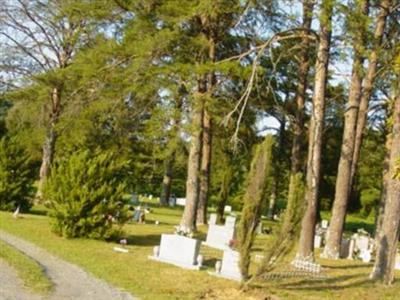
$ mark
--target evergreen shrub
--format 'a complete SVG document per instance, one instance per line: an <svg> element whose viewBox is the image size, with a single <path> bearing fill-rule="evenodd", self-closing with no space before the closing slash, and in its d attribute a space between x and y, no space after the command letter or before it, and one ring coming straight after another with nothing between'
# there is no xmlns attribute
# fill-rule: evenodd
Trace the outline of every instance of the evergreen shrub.
<svg viewBox="0 0 400 300"><path fill-rule="evenodd" d="M19 145L15 139L6 137L3 137L0 141L0 210L5 210L10 211L15 209L19 206L21 211L26 211L32 206L33 184L34 178L32 172L32 165L28 156L23 148Z"/></svg>
<svg viewBox="0 0 400 300"><path fill-rule="evenodd" d="M68 238L83 237L98 239L110 239L117 238L121 233L122 226L128 219L123 197L124 193L127 189L125 179L127 161L117 160L113 154L97 152L93 153L88 150L82 150L56 162L48 179L45 184L44 195L50 210L50 215L54 217L53 231L60 235Z"/></svg>

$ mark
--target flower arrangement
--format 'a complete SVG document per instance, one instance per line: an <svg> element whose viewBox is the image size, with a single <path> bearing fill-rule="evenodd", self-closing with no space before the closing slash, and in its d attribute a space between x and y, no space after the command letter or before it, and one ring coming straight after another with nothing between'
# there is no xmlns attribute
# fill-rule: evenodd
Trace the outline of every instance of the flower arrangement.
<svg viewBox="0 0 400 300"><path fill-rule="evenodd" d="M181 226L177 226L175 231L175 234L183 236L190 238L193 238L193 231L188 228Z"/></svg>
<svg viewBox="0 0 400 300"><path fill-rule="evenodd" d="M229 248L233 250L234 250L238 249L239 245L239 241L236 239L231 239L228 244Z"/></svg>

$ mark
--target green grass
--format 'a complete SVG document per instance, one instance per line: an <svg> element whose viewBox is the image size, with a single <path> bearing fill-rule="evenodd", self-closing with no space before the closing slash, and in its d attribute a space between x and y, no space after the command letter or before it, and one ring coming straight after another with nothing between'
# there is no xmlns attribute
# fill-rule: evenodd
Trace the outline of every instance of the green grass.
<svg viewBox="0 0 400 300"><path fill-rule="evenodd" d="M41 294L46 294L50 292L52 288L52 283L49 279L44 273L42 268L37 264L37 262L31 259L11 246L5 243L0 240L0 259L5 261L15 269L19 278L23 281L24 285L30 289L34 292Z"/></svg>
<svg viewBox="0 0 400 300"><path fill-rule="evenodd" d="M399 281L387 288L368 281L368 275L371 270L371 264L366 264L356 261L343 260L335 261L318 260L323 266L328 279L320 280L313 280L301 278L273 280L268 282L257 282L253 291L245 294L238 292L239 284L235 282L210 276L207 272L213 269L216 260L221 258L223 252L202 246L201 252L205 258L206 270L198 271L189 271L170 265L149 260L148 256L152 254L152 248L159 243L161 233L173 233L175 225L179 223L182 209L158 208L151 204L153 209L152 213L146 216L147 224L128 224L125 229L129 244L127 254L117 253L112 250L116 244L85 239L76 239L72 240L61 238L51 232L49 224L50 218L44 215L44 208L34 208L34 214L26 214L16 221L12 219L11 214L0 212L0 228L32 242L54 254L66 260L76 264L98 277L143 299L264 299L266 295L275 295L278 299L301 300L326 299L367 300L400 299L400 286ZM258 252L263 250L265 243L269 242L270 236L265 235L257 237L254 250ZM200 228L199 238L205 239L206 226ZM266 222L266 226L275 226L274 222ZM287 265L283 265L281 271L287 270ZM159 227L154 224L155 220L160 222Z"/></svg>

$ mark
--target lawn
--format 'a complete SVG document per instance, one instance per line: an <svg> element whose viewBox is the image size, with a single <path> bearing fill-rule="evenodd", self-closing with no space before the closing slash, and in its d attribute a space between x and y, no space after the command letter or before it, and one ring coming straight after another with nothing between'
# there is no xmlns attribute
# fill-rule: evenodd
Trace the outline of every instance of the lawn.
<svg viewBox="0 0 400 300"><path fill-rule="evenodd" d="M172 233L183 211L178 208L173 209L154 207L152 213L148 214L146 224L128 224L125 229L129 244L129 253L116 253L112 249L117 244L84 239L67 239L61 238L52 233L49 220L43 209L35 209L32 214L24 214L19 220L14 220L10 213L0 212L0 228L32 242L62 258L78 265L100 278L128 291L142 299L262 299L267 295L272 295L280 299L302 299L306 300L319 299L374 300L389 299L400 299L400 285L398 281L392 286L387 288L369 281L368 276L372 265L350 260L331 261L319 260L322 264L327 278L322 280L301 277L289 279L280 279L254 283L256 288L249 293L243 294L238 292L239 284L235 282L211 276L206 272L212 270L216 260L222 256L221 251L211 249L203 246L201 251L205 258L206 270L198 271L190 271L181 269L177 267L149 260L148 256L152 254L152 248L159 243L161 233ZM265 235L258 238L255 247L257 251L262 251L264 243L268 242L269 236ZM200 238L204 239L207 227L202 227L199 234ZM161 225L154 225L155 221L159 221ZM288 267L284 265L283 270Z"/></svg>
<svg viewBox="0 0 400 300"><path fill-rule="evenodd" d="M4 260L16 270L17 274L27 288L31 289L34 292L40 294L45 294L49 293L53 286L51 282L45 274L43 269L35 261L28 257L9 245L0 240L0 260Z"/></svg>

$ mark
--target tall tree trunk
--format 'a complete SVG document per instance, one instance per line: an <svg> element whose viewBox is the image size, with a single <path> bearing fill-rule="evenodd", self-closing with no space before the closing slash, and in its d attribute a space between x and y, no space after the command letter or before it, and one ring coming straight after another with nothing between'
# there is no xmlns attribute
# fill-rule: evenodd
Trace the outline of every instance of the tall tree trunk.
<svg viewBox="0 0 400 300"><path fill-rule="evenodd" d="M349 196L351 187L350 183L351 179L351 171L357 124L357 119L360 102L362 87L362 74L363 72L365 33L363 33L365 26L360 20L360 22L355 29L353 47L354 53L351 82L347 107L345 113L344 127L340 158L338 168L336 183L335 197L332 209L332 215L329 228L327 234L327 242L323 254L324 258L338 259L340 254L340 249ZM360 1L358 8L358 13L368 16L368 1Z"/></svg>
<svg viewBox="0 0 400 300"><path fill-rule="evenodd" d="M200 182L199 201L197 211L197 225L203 225L207 223L207 209L209 190L210 181L211 163L212 139L212 126L211 119L206 109L203 113L203 121L202 144L202 156L201 163Z"/></svg>
<svg viewBox="0 0 400 300"><path fill-rule="evenodd" d="M227 158L227 161L222 180L220 188L219 195L218 193L219 201L217 207L217 215L218 223L223 223L224 215L224 211L226 203L227 203L229 194L231 181L232 181L233 171L230 164L231 164L231 160Z"/></svg>
<svg viewBox="0 0 400 300"><path fill-rule="evenodd" d="M56 142L57 138L57 134L56 127L61 110L61 88L53 88L51 95L51 108L49 128L48 128L42 150L42 161L39 173L39 180L38 187L36 195L36 199L42 200L43 196L43 190L44 184L47 178L50 174L51 168L53 162Z"/></svg>
<svg viewBox="0 0 400 300"><path fill-rule="evenodd" d="M382 211L381 223L378 233L377 231L376 245L377 247L374 267L370 277L375 280L380 280L387 285L392 283L394 279L394 272L395 260L400 231L400 179L395 177L400 156L400 84L398 84L398 89L393 117L393 125L392 138L390 157L389 176L385 177L386 195Z"/></svg>
<svg viewBox="0 0 400 300"><path fill-rule="evenodd" d="M392 4L392 0L382 0L380 4L380 11L377 20L374 35L374 43L373 48L369 55L368 61L369 61L367 72L363 84L363 92L361 97L358 115L356 134L353 154L351 171L350 186L353 186L354 177L356 172L360 154L365 126L367 118L367 114L370 100L372 94L377 71L379 55L387 17L389 13L389 9Z"/></svg>
<svg viewBox="0 0 400 300"><path fill-rule="evenodd" d="M173 162L175 158L175 152L170 156L172 157L168 159L165 164L165 172L163 178L161 195L160 200L160 205L163 206L168 206L169 201L171 193L172 181L172 176L173 176L172 172L173 166Z"/></svg>
<svg viewBox="0 0 400 300"><path fill-rule="evenodd" d="M186 187L186 203L180 224L181 229L188 232L196 230L196 213L199 199L200 181L199 175L202 155L202 131L203 109L203 102L204 94L206 91L206 82L204 78L198 79L198 92L194 97L195 103L193 103L192 112L192 130L189 154Z"/></svg>
<svg viewBox="0 0 400 300"><path fill-rule="evenodd" d="M208 103L206 103L204 107L203 120L202 145L201 175L200 180L199 203L197 211L197 224L201 225L207 223L207 211L209 191L211 172L211 165L212 143L212 120L208 108ZM215 72L210 72L207 77L208 84L207 86L207 90L208 96L212 98L216 82ZM208 56L210 61L215 63L216 52L216 48L215 41L213 37L209 37L209 51Z"/></svg>
<svg viewBox="0 0 400 300"><path fill-rule="evenodd" d="M321 160L321 151L323 130L324 126L325 104L325 96L330 53L331 33L331 23L333 7L333 0L324 0L321 7L320 26L320 38L317 55L315 82L313 98L313 107L310 127L309 130L309 144L307 165L306 186L305 199L306 205L306 209L302 220L301 227L299 247L297 254L298 258L306 260L314 260L314 239L320 178Z"/></svg>
<svg viewBox="0 0 400 300"><path fill-rule="evenodd" d="M304 128L304 110L306 98L306 93L308 82L308 75L310 67L310 58L309 54L310 44L310 40L307 34L305 33L302 38L299 66L299 82L297 86L295 103L296 101L296 110L295 119L293 123L294 134L293 139L291 153L291 169L289 183L288 200L287 207L291 207L290 201L296 197L291 196L297 191L293 190L296 186L296 175L302 171L302 146L305 135ZM308 32L311 28L313 10L315 1L313 0L303 1L303 29ZM289 218L292 216L289 214L283 218ZM291 223L288 219L286 222Z"/></svg>

